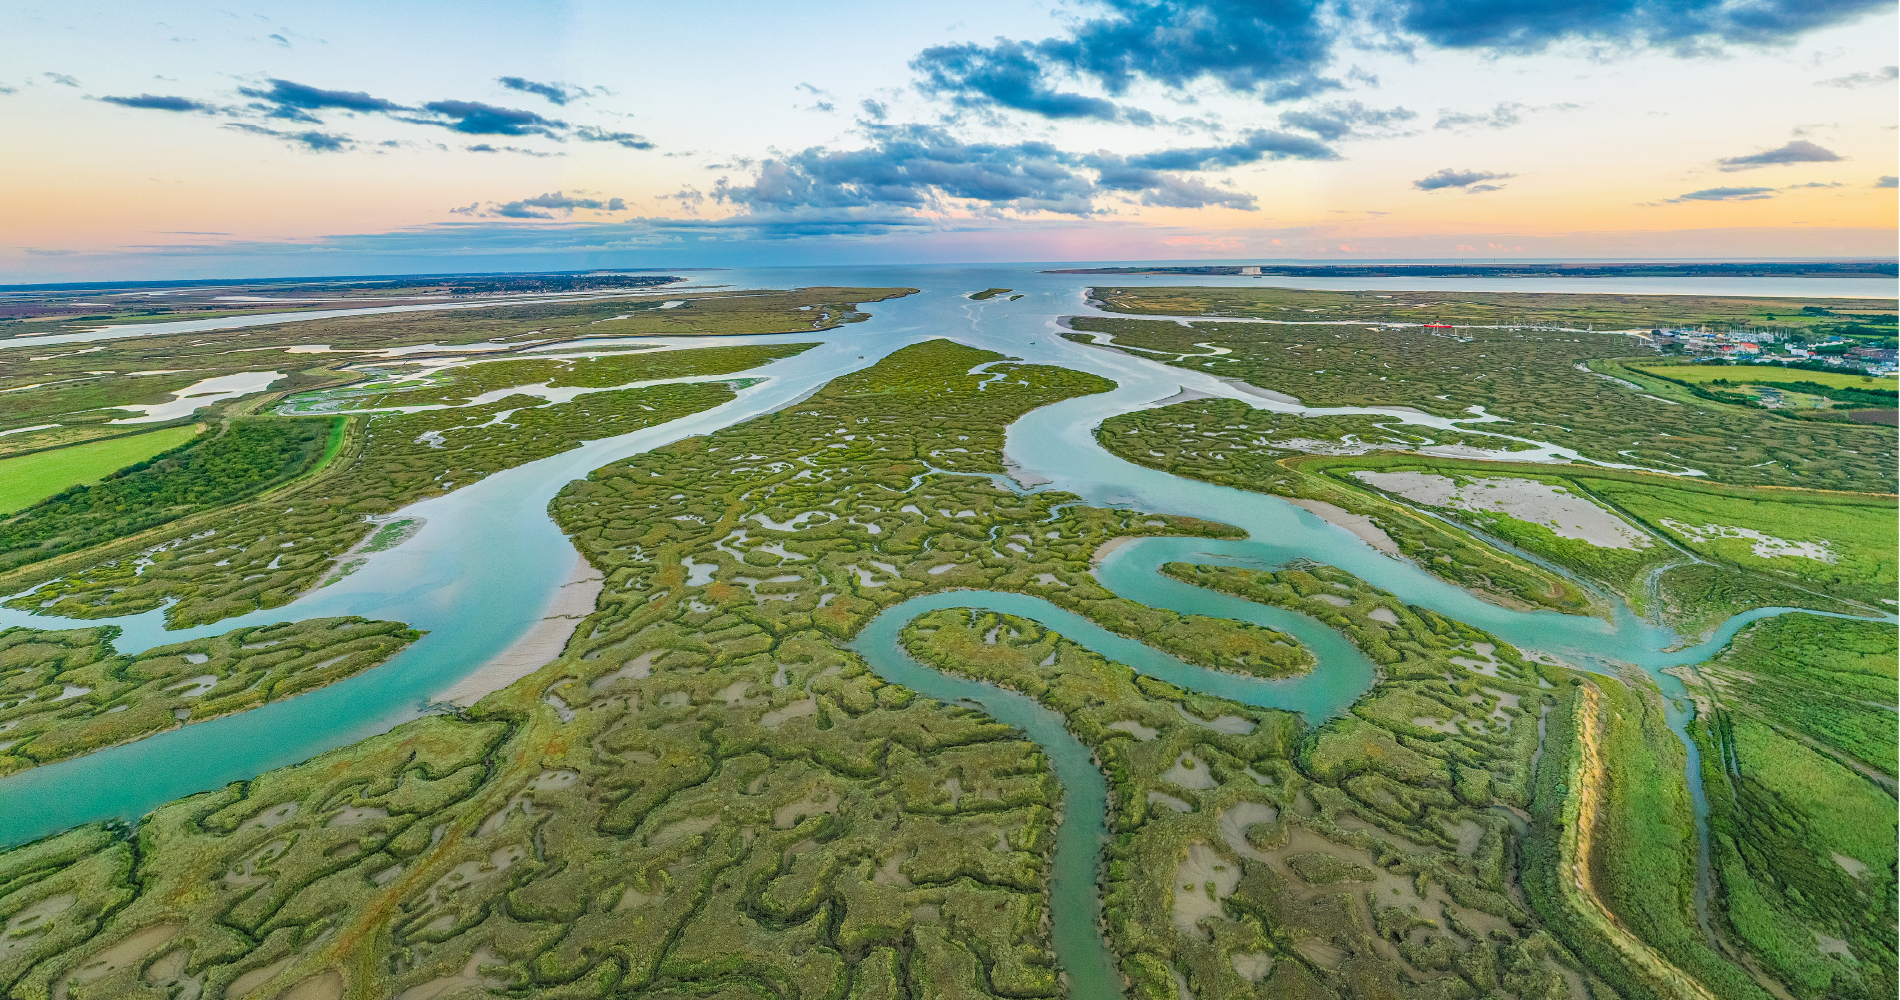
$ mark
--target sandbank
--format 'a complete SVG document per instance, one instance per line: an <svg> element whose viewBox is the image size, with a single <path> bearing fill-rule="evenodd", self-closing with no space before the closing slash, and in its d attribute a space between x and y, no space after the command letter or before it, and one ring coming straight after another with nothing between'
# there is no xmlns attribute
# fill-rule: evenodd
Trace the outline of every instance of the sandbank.
<svg viewBox="0 0 1900 1000"><path fill-rule="evenodd" d="M1350 512L1329 502L1307 499L1286 498L1289 503L1306 510L1328 522L1344 529L1381 552L1393 555L1402 555L1401 549L1393 539L1367 516Z"/></svg>
<svg viewBox="0 0 1900 1000"><path fill-rule="evenodd" d="M469 707L486 695L528 675L559 656L581 620L593 612L603 584L601 573L577 555L574 567L567 580L556 591L543 611L543 616L512 644L479 668L436 697L438 701Z"/></svg>
<svg viewBox="0 0 1900 1000"><path fill-rule="evenodd" d="M1091 571L1100 567L1107 557L1115 551L1126 544L1135 540L1137 536L1119 536L1102 543L1091 557L1090 565Z"/></svg>

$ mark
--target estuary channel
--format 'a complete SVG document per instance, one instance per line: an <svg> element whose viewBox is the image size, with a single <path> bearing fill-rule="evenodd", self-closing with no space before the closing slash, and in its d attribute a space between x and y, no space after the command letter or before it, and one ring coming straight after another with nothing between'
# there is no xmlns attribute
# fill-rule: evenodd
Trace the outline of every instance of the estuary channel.
<svg viewBox="0 0 1900 1000"><path fill-rule="evenodd" d="M1096 571L1105 587L1145 605L1249 621L1291 633L1314 650L1319 664L1306 676L1277 683L1207 671L1106 631L1035 597L988 591L945 591L914 598L882 612L851 643L881 676L935 698L978 703L1003 722L1020 727L1047 751L1066 795L1051 888L1055 943L1075 997L1119 993L1113 960L1099 933L1096 876L1105 832L1106 787L1087 750L1064 730L1060 717L1020 695L938 672L912 660L896 642L901 627L924 610L977 606L1030 618L1103 655L1177 684L1251 705L1296 710L1314 725L1344 711L1375 679L1375 668L1345 637L1305 617L1168 579L1156 570L1170 560L1273 568L1300 559L1338 566L1414 604L1481 628L1516 646L1605 672L1633 663L1653 675L1669 699L1669 720L1689 751L1687 777L1701 825L1705 816L1696 748L1684 732L1691 711L1679 681L1661 670L1705 659L1748 622L1789 609L1759 609L1731 619L1704 642L1667 652L1681 637L1638 618L1620 603L1612 620L1501 608L1374 549L1351 534L1275 497L1189 480L1124 462L1099 448L1092 430L1109 416L1144 408L1185 388L1256 404L1264 401L1210 376L1061 339L1061 317L1092 312L1083 300L1089 278L1001 266L933 269L847 268L729 273L735 286L840 285L917 287L919 294L863 307L874 319L835 330L775 337L647 338L683 347L817 339L820 347L744 374L760 380L715 409L507 470L402 512L427 521L415 539L372 557L355 575L286 606L188 630L164 631L161 610L101 623L0 611L0 624L59 629L118 624L122 652L274 621L352 614L407 622L431 633L384 666L297 698L33 770L0 781L0 844L17 844L93 820L136 817L170 800L283 766L385 730L429 710L431 701L517 639L537 621L576 561L576 552L547 515L547 504L566 483L612 461L788 405L845 371L863 368L907 344L942 336L1025 360L1091 372L1117 382L1114 391L1064 401L1030 413L1009 427L1006 450L1020 482L1079 495L1091 505L1195 516L1244 528L1246 541L1147 537L1114 550ZM988 287L1013 287L1022 297L969 301L965 293ZM1261 282L1169 276L1165 283L1218 285ZM1444 428L1447 420L1418 414L1407 419ZM1119 274L1115 284L1162 283ZM1395 413L1333 408L1327 413Z"/></svg>

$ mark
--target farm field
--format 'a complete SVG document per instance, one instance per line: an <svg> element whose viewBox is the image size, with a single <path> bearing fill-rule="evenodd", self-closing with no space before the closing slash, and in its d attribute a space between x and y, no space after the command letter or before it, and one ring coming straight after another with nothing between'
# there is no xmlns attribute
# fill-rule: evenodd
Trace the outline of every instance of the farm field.
<svg viewBox="0 0 1900 1000"><path fill-rule="evenodd" d="M1853 388L1894 391L1900 381L1892 377L1878 377L1846 372L1783 368L1770 365L1675 365L1637 362L1630 365L1642 371L1677 380L1702 383L1717 380L1727 380L1740 383L1809 381L1836 388Z"/></svg>
<svg viewBox="0 0 1900 1000"><path fill-rule="evenodd" d="M0 515L10 514L69 487L93 483L107 475L188 442L202 431L202 427L184 425L0 460Z"/></svg>

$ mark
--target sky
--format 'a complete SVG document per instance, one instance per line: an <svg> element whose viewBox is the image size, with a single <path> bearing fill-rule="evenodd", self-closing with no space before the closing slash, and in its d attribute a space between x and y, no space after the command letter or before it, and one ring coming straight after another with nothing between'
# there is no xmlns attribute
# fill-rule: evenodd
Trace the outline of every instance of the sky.
<svg viewBox="0 0 1900 1000"><path fill-rule="evenodd" d="M0 281L29 281L558 269L1028 261L1894 257L1896 236L1896 89L1900 17L1892 0L1160 0L926 4L834 2L822 4L724 5L638 3L10 4L0 14L0 117L10 149L0 160Z"/></svg>

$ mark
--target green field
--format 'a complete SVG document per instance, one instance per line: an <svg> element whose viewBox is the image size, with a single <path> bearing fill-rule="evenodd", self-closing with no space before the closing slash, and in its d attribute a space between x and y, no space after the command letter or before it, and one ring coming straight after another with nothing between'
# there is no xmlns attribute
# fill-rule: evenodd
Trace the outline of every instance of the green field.
<svg viewBox="0 0 1900 1000"><path fill-rule="evenodd" d="M1721 380L1742 384L1753 384L1765 382L1813 382L1832 387L1870 389L1893 391L1900 383L1894 378L1880 378L1845 372L1795 369L1764 365L1652 365L1636 363L1629 365L1637 370L1680 381L1699 383Z"/></svg>
<svg viewBox="0 0 1900 1000"><path fill-rule="evenodd" d="M0 460L0 515L10 514L69 487L95 482L113 472L185 443L198 433L203 425L170 427L146 433L83 444Z"/></svg>

